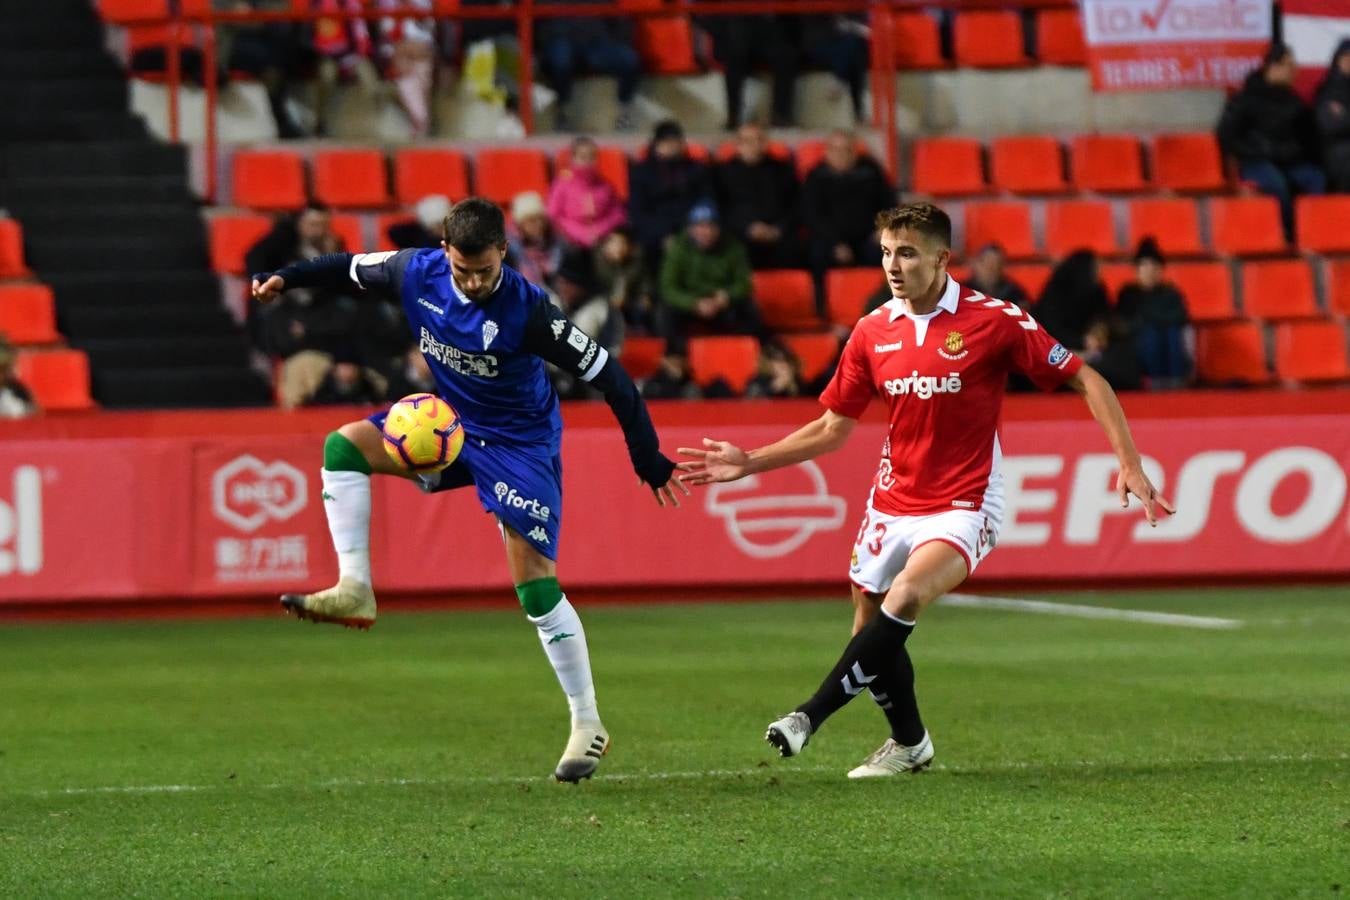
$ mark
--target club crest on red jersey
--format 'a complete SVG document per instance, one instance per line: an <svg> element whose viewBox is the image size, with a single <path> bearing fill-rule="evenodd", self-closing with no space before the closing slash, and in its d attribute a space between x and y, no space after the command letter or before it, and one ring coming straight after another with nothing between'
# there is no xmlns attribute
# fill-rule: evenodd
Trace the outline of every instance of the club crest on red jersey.
<svg viewBox="0 0 1350 900"><path fill-rule="evenodd" d="M961 359L968 355L970 351L964 348L964 338L960 331L949 331L945 339L943 347L938 350L939 355L948 360L956 360Z"/></svg>

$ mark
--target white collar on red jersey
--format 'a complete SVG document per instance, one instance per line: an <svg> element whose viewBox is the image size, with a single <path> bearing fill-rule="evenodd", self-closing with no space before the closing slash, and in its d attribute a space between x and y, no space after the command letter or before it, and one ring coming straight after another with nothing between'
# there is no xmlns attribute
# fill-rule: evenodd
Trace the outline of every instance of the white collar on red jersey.
<svg viewBox="0 0 1350 900"><path fill-rule="evenodd" d="M960 292L961 288L957 282L948 275L946 286L934 312L943 311L954 314L958 310ZM911 315L907 302L899 299L894 298L885 304L890 310L889 321L893 322L899 317Z"/></svg>

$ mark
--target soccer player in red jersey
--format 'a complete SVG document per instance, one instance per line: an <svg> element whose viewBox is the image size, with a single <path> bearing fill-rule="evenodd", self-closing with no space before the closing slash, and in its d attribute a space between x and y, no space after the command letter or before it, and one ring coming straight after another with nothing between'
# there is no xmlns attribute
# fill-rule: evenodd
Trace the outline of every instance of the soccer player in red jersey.
<svg viewBox="0 0 1350 900"><path fill-rule="evenodd" d="M889 431L850 564L855 635L812 698L769 726L766 738L785 757L797 754L828 717L866 688L887 715L892 736L848 776L854 778L883 776L922 769L933 761L933 744L920 718L914 691L914 673L905 645L920 613L936 598L961 584L996 545L1004 507L997 426L1008 373L1019 371L1047 391L1066 383L1082 395L1120 461L1117 489L1123 507L1131 494L1141 499L1148 522L1155 525L1160 511L1175 512L1146 477L1117 397L1104 379L1046 332L1020 307L962 286L948 276L952 224L941 208L919 202L881 213L876 223L892 299L857 323L844 349L838 370L821 397L824 414L778 442L749 452L723 441L704 439L704 448L679 450L694 461L681 480L692 485L725 482L810 459L843 446L872 398L880 396L889 407Z"/></svg>

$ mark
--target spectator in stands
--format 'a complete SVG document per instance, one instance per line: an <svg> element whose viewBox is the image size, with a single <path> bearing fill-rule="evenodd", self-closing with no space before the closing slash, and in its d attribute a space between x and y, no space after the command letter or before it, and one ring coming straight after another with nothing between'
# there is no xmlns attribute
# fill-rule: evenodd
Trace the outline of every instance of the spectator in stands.
<svg viewBox="0 0 1350 900"><path fill-rule="evenodd" d="M565 247L558 237L548 217L544 201L536 191L526 191L517 195L512 202L507 262L529 280L540 286L552 290L553 278L561 262Z"/></svg>
<svg viewBox="0 0 1350 900"><path fill-rule="evenodd" d="M625 207L616 190L597 170L598 149L594 141L587 137L578 137L571 144L569 166L555 178L550 188L548 202L548 215L565 239L574 246L591 249L606 235L627 221Z"/></svg>
<svg viewBox="0 0 1350 900"><path fill-rule="evenodd" d="M673 120L665 120L655 127L645 158L630 168L629 222L646 258L651 266L659 265L666 243L683 228L690 210L698 203L713 198L713 190L708 167L690 157L682 127Z"/></svg>
<svg viewBox="0 0 1350 900"><path fill-rule="evenodd" d="M1256 184L1261 191L1280 201L1287 238L1293 239L1293 197L1297 194L1320 194L1326 190L1326 176L1318 164L1319 151L1315 119L1311 109L1292 88L1296 68L1292 52L1285 45L1275 44L1270 49L1261 68L1251 73L1240 90L1230 97L1224 107L1218 128L1218 139L1225 155L1236 158L1240 177Z"/></svg>
<svg viewBox="0 0 1350 900"><path fill-rule="evenodd" d="M1322 137L1322 152L1331 190L1350 194L1350 39L1344 39L1337 47L1327 74L1316 93L1315 111Z"/></svg>
<svg viewBox="0 0 1350 900"><path fill-rule="evenodd" d="M1117 315L1110 315L1105 319L1097 320L1088 327L1081 352L1082 358L1096 370L1117 391L1138 390L1141 386L1138 356L1127 327Z"/></svg>
<svg viewBox="0 0 1350 900"><path fill-rule="evenodd" d="M703 396L701 389L692 380L687 357L681 354L670 354L664 357L657 372L650 378L642 382L641 389L644 399L698 399Z"/></svg>
<svg viewBox="0 0 1350 900"><path fill-rule="evenodd" d="M372 58L374 47L369 28L364 18L320 18L313 23L312 43L319 60L316 97L317 135L327 136L330 129L328 110L333 92L339 83L356 82L365 97L372 98L378 94L380 79ZM362 0L311 0L311 9L332 13L362 13Z"/></svg>
<svg viewBox="0 0 1350 900"><path fill-rule="evenodd" d="M1151 389L1170 389L1184 386L1190 370L1190 362L1185 346L1185 335L1189 319L1183 298L1174 285L1165 280L1164 259L1155 240L1149 236L1141 241L1135 255L1137 279L1121 288L1115 312L1125 325L1127 333L1132 333L1140 372L1148 378Z"/></svg>
<svg viewBox="0 0 1350 900"><path fill-rule="evenodd" d="M344 250L340 236L333 230L330 210L320 205L312 205L295 217L284 217L277 220L269 232L249 249L245 257L246 268L251 272L271 272L293 263Z"/></svg>
<svg viewBox="0 0 1350 900"><path fill-rule="evenodd" d="M657 314L653 277L643 258L642 251L627 228L619 228L610 233L593 252L593 266L598 288L609 297L611 306L621 312L625 331L645 335L661 336L662 330Z"/></svg>
<svg viewBox="0 0 1350 900"><path fill-rule="evenodd" d="M395 84L400 104L408 118L412 137L421 138L429 133L431 125L431 103L436 61L436 21L429 15L433 11L432 0L377 0L377 7L383 10L420 10L429 13L427 18L381 18L376 53L381 67Z"/></svg>
<svg viewBox="0 0 1350 900"><path fill-rule="evenodd" d="M790 127L794 121L795 82L801 63L801 23L796 15L758 15L710 16L700 21L712 39L714 56L723 65L727 110L727 130L734 131L741 125L745 81L756 66L770 69L772 80L772 124L776 127Z"/></svg>
<svg viewBox="0 0 1350 900"><path fill-rule="evenodd" d="M357 354L348 349L337 354L331 367L309 400L307 405L362 405L379 403L384 393L379 390L363 367Z"/></svg>
<svg viewBox="0 0 1350 900"><path fill-rule="evenodd" d="M1006 258L1003 248L998 243L990 243L981 248L971 261L971 269L966 285L990 297L1005 300L1023 308L1030 308L1031 302L1024 289L1006 276L1004 269Z"/></svg>
<svg viewBox="0 0 1350 900"><path fill-rule="evenodd" d="M499 120L497 130L498 138L524 138L524 129L516 113L519 105L520 52L512 0L459 0L462 6L495 7L505 15L500 19L465 19L459 27L463 50L463 80L475 97L510 113Z"/></svg>
<svg viewBox="0 0 1350 900"><path fill-rule="evenodd" d="M572 249L565 253L555 276L555 292L557 303L577 327L590 336L612 353L618 353L624 333L622 316L614 314L609 295L600 289L596 279L591 255L584 250Z"/></svg>
<svg viewBox="0 0 1350 900"><path fill-rule="evenodd" d="M441 195L429 195L419 200L414 208L414 220L396 222L388 227L386 237L390 244L397 249L437 248L441 246L444 219L449 214L452 204L447 196Z"/></svg>
<svg viewBox="0 0 1350 900"><path fill-rule="evenodd" d="M4 335L0 335L0 418L14 419L34 416L38 410L30 391L19 379L15 371L16 354L13 347Z"/></svg>
<svg viewBox="0 0 1350 900"><path fill-rule="evenodd" d="M861 14L835 15L817 14L804 17L804 42L806 55L812 63L828 71L840 80L847 88L855 123L864 121L863 108L864 89L870 58L870 30Z"/></svg>
<svg viewBox="0 0 1350 900"><path fill-rule="evenodd" d="M802 390L800 361L788 348L775 344L766 344L761 348L758 373L746 387L745 396L749 398L787 398L801 396Z"/></svg>
<svg viewBox="0 0 1350 900"><path fill-rule="evenodd" d="M301 22L268 22L237 27L230 33L227 68L231 72L245 73L258 81L266 88L270 111L276 126L278 137L283 140L304 137L304 130L296 121L289 108L291 82L313 66L316 58L312 47L303 39ZM289 10L289 0L229 0L222 7L230 11L264 11Z"/></svg>
<svg viewBox="0 0 1350 900"><path fill-rule="evenodd" d="M1100 279L1096 257L1091 250L1076 250L1055 267L1033 311L1042 326L1064 346L1075 351L1084 349L1089 328L1096 323L1106 320L1109 310L1109 303L1105 288Z"/></svg>
<svg viewBox="0 0 1350 900"><path fill-rule="evenodd" d="M763 340L765 335L758 311L751 296L751 270L745 246L721 229L716 208L706 201L694 207L689 214L687 231L674 241L662 264L660 278L661 299L670 317L669 341L677 352L682 349L690 332L721 334L751 334Z"/></svg>
<svg viewBox="0 0 1350 900"><path fill-rule="evenodd" d="M792 163L769 155L768 137L759 124L744 124L738 130L735 157L715 167L714 174L718 201L729 231L746 245L753 268L788 268L800 265L801 248L797 239L797 204L799 187Z"/></svg>
<svg viewBox="0 0 1350 900"><path fill-rule="evenodd" d="M414 343L409 346L401 358L401 364L388 376L384 399L393 402L411 394L428 392L437 393L435 381L429 366L418 345Z"/></svg>
<svg viewBox="0 0 1350 900"><path fill-rule="evenodd" d="M854 136L844 130L837 130L828 135L825 159L808 174L803 189L803 216L810 235L809 257L814 271L822 276L825 269L836 267L856 267L880 265L880 249L873 223L878 212L895 205L896 195L879 165L869 156L859 155Z"/></svg>
<svg viewBox="0 0 1350 900"><path fill-rule="evenodd" d="M641 71L641 64L635 48L632 19L624 17L586 17L582 18L543 18L536 21L535 40L541 68L558 95L556 127L561 131L571 130L573 117L569 108L575 75L581 70L614 77L617 81L619 111L615 124L616 130L627 131L634 127L633 104ZM577 0L535 0L536 5L577 3ZM581 3L612 5L611 0L580 0Z"/></svg>

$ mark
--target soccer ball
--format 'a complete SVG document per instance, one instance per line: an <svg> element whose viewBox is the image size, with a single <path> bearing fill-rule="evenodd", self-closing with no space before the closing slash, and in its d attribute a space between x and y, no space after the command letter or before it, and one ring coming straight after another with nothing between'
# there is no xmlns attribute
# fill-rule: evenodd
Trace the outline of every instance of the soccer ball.
<svg viewBox="0 0 1350 900"><path fill-rule="evenodd" d="M430 393L418 393L403 397L390 408L382 429L384 447L390 458L405 468L417 472L433 472L446 468L455 461L463 445L464 433L457 413L447 402Z"/></svg>

